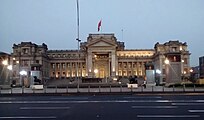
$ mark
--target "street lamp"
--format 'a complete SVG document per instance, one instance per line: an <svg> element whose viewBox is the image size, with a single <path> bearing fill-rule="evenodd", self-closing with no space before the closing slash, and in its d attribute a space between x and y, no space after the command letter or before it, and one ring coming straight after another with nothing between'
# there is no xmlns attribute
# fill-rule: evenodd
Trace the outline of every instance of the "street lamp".
<svg viewBox="0 0 204 120"><path fill-rule="evenodd" d="M5 70L7 78L6 76L5 80L5 83L10 84L11 74L12 69L12 65L7 64L9 63L8 60L8 59L4 60L3 59L2 63L5 68L8 68L6 69Z"/></svg>
<svg viewBox="0 0 204 120"><path fill-rule="evenodd" d="M165 59L164 63L166 64L170 64L169 60L167 59Z"/></svg>
<svg viewBox="0 0 204 120"><path fill-rule="evenodd" d="M12 65L8 65L7 68L8 70L12 71Z"/></svg>
<svg viewBox="0 0 204 120"><path fill-rule="evenodd" d="M78 49L77 52L78 54L76 67L77 71L77 92L79 92L79 67L78 69L79 65L79 45L81 41L79 38L79 4L78 0L76 0L77 4L76 3L77 7L76 5L77 9L77 39L76 37Z"/></svg>
<svg viewBox="0 0 204 120"><path fill-rule="evenodd" d="M169 72L170 62L168 58L166 58L164 62L166 64L165 69L165 75L166 79L165 77L165 82L168 82L169 80L169 74L170 70ZM164 81L163 80L163 82L164 82Z"/></svg>
<svg viewBox="0 0 204 120"><path fill-rule="evenodd" d="M21 71L20 72L21 77L22 76L21 80L23 80L21 82L24 87L24 81L25 83L24 78L24 76L27 76L27 71L23 70Z"/></svg>
<svg viewBox="0 0 204 120"><path fill-rule="evenodd" d="M96 69L94 70L95 76L96 77L97 72L98 74L98 69Z"/></svg>
<svg viewBox="0 0 204 120"><path fill-rule="evenodd" d="M159 84L160 82L161 70L157 69L156 70L156 75L155 73L156 77L155 75L156 80L156 84Z"/></svg>
<svg viewBox="0 0 204 120"><path fill-rule="evenodd" d="M156 73L159 74L161 74L161 71L158 69L156 69Z"/></svg>
<svg viewBox="0 0 204 120"><path fill-rule="evenodd" d="M8 60L4 60L3 59L2 64L6 66L7 64L8 66Z"/></svg>
<svg viewBox="0 0 204 120"><path fill-rule="evenodd" d="M27 71L23 70L21 72L20 70L20 75L25 75L26 76L27 75Z"/></svg>

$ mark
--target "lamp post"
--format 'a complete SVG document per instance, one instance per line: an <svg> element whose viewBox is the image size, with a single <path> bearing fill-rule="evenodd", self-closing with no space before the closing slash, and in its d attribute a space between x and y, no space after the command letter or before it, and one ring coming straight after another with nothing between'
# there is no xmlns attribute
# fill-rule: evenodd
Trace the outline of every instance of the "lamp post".
<svg viewBox="0 0 204 120"><path fill-rule="evenodd" d="M79 45L81 41L79 38L79 4L78 0L76 1L77 3L77 36L76 41L77 39L77 44L78 48L77 53L78 54L76 67L77 73L77 92L79 92L79 67L78 69L79 65L79 56L80 58L79 53Z"/></svg>

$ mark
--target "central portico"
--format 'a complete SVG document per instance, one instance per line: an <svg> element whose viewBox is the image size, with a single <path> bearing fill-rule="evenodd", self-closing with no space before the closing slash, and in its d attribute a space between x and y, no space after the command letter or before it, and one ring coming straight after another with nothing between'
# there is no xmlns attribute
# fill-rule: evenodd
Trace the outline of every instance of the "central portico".
<svg viewBox="0 0 204 120"><path fill-rule="evenodd" d="M116 76L117 66L118 61L116 56L117 42L116 38L115 38L114 34L89 34L86 45L85 45L87 49L87 54L88 54L86 58L86 69L88 77L91 78L98 77L96 78L114 77Z"/></svg>

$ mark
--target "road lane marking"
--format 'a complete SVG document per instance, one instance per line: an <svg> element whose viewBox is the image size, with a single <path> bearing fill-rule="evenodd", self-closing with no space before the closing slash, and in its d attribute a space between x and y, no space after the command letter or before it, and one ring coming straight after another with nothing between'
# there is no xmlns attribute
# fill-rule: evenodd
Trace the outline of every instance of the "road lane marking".
<svg viewBox="0 0 204 120"><path fill-rule="evenodd" d="M133 109L138 108L144 108L147 109L145 108L156 109L165 109L178 108L177 106L132 106Z"/></svg>
<svg viewBox="0 0 204 120"><path fill-rule="evenodd" d="M163 97L159 96L157 96L153 97L155 96L149 97L140 97L134 96L136 97L122 97L125 99L138 99L136 98L141 99L161 99Z"/></svg>
<svg viewBox="0 0 204 120"><path fill-rule="evenodd" d="M0 101L0 104L58 104L73 103L146 103L144 102L149 103L153 103L151 102L160 103L168 103L172 101L166 100L113 100L97 101L86 101L80 100L82 101Z"/></svg>
<svg viewBox="0 0 204 120"><path fill-rule="evenodd" d="M171 105L184 106L188 106L195 105L193 106L200 105L204 105L204 103L171 103Z"/></svg>
<svg viewBox="0 0 204 120"><path fill-rule="evenodd" d="M54 116L41 116L37 117L39 116L34 117L28 116L14 116L16 117L8 116L1 116L0 119L55 119L58 117Z"/></svg>
<svg viewBox="0 0 204 120"><path fill-rule="evenodd" d="M196 118L200 117L200 115L137 115L138 118Z"/></svg>
<svg viewBox="0 0 204 120"><path fill-rule="evenodd" d="M1 97L3 98L0 98L0 100L3 100L1 101L6 100L16 100L16 98L5 97Z"/></svg>
<svg viewBox="0 0 204 120"><path fill-rule="evenodd" d="M188 110L189 112L194 113L200 113L204 112L204 110Z"/></svg>
<svg viewBox="0 0 204 120"><path fill-rule="evenodd" d="M87 100L89 98L87 97L69 97L63 98L65 97L61 98L55 97L57 98L51 98L49 99L56 100Z"/></svg>
<svg viewBox="0 0 204 120"><path fill-rule="evenodd" d="M70 107L21 107L18 109L25 110L59 110L70 109Z"/></svg>

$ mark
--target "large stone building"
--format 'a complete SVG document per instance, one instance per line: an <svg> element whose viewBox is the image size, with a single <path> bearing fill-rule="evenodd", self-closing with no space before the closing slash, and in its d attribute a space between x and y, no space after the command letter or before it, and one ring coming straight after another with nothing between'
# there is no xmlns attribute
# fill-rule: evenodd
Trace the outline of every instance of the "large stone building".
<svg viewBox="0 0 204 120"><path fill-rule="evenodd" d="M41 79L45 80L46 79L61 79L74 80L79 77L80 78L102 78L106 82L111 79L113 80L122 78L126 78L130 76L137 75L135 76L146 78L147 74L148 74L147 70L153 70L153 74L155 79L153 82L161 83L166 82L170 83L175 82L181 82L182 76L189 76L189 60L190 54L187 48L187 44L180 42L176 40L167 42L163 44L156 43L154 49L125 49L124 42L118 41L114 34L89 34L86 42L80 42L80 50L48 50L47 45L43 43L42 45L36 45L35 43L27 42L23 42L17 45L15 43L13 46L13 50L11 62L13 65L13 79L16 79L17 83L22 84L21 78L20 71L24 70L28 72L27 77L30 81L32 76L30 72L38 67L41 74ZM170 60L168 64L163 63L166 59Z"/></svg>

